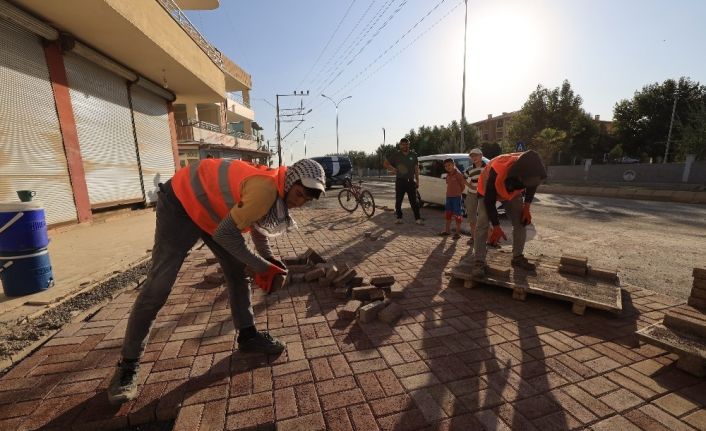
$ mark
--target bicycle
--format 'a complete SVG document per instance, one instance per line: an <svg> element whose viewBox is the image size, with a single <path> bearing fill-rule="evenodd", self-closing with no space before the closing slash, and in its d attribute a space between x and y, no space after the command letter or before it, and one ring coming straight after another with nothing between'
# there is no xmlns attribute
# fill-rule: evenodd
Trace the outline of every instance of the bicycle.
<svg viewBox="0 0 706 431"><path fill-rule="evenodd" d="M357 184L353 184L341 190L338 195L338 199L339 203L343 209L350 213L354 212L360 205L367 218L372 217L375 211L375 204L373 196L371 192L362 188L363 181L361 179Z"/></svg>

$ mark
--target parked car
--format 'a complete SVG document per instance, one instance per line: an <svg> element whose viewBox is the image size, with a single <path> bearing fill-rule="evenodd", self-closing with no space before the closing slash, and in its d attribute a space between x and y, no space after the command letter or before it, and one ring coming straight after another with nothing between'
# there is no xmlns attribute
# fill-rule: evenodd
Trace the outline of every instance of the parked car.
<svg viewBox="0 0 706 431"><path fill-rule="evenodd" d="M335 185L347 186L351 184L352 170L352 165L350 159L344 156L326 156L324 157L313 157L312 159L321 164L324 169L326 176L326 187L327 189Z"/></svg>
<svg viewBox="0 0 706 431"><path fill-rule="evenodd" d="M444 160L449 159L453 159L457 167L461 172L465 172L470 166L471 162L469 155L464 153L456 153L452 154L439 154L418 157L420 173L418 192L418 199L421 205L426 204L434 204L444 206L446 198L446 172L444 168ZM465 205L462 205L465 217ZM484 157L484 161L488 163L488 159ZM501 205L498 201L498 207L500 210Z"/></svg>

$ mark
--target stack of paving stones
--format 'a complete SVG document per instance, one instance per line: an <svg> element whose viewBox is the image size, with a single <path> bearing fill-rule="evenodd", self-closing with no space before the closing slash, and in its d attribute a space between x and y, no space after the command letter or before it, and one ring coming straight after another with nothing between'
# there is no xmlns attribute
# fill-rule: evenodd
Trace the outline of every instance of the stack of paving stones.
<svg viewBox="0 0 706 431"><path fill-rule="evenodd" d="M583 256L578 256L562 255L558 269L559 273L583 277L590 277L617 284L619 280L618 275L616 270L611 270L593 267L588 264L588 258Z"/></svg>
<svg viewBox="0 0 706 431"><path fill-rule="evenodd" d="M386 323L392 323L402 315L403 309L391 300L403 297L403 289L395 281L394 276L389 275L372 277L368 282L364 277L358 276L356 268L350 268L347 264L337 265L328 262L312 249L308 249L304 254L297 256L291 256L283 259L284 263L288 265L288 276L285 284L315 283L320 287L330 289L334 297L347 300L338 313L340 318L346 320L352 320L356 318L363 323L369 323L378 319Z"/></svg>
<svg viewBox="0 0 706 431"><path fill-rule="evenodd" d="M694 268L692 290L687 304L676 307L668 311L665 315L662 324L658 323L638 332L638 337L646 343L659 346L678 355L677 367L692 374L702 377L706 376L706 269Z"/></svg>

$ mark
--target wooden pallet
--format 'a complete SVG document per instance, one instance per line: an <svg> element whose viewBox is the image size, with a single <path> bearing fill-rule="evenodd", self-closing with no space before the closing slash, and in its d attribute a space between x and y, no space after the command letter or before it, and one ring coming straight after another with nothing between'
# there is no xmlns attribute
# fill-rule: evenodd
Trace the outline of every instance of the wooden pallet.
<svg viewBox="0 0 706 431"><path fill-rule="evenodd" d="M513 299L520 300L525 300L527 293L565 301L572 302L572 312L579 315L583 315L586 307L609 311L617 314L622 312L621 290L619 286L605 281L591 278L561 274L557 272L558 260L545 257L536 259L537 269L535 273L512 268L510 264L511 256L505 253L494 253L487 256L487 263L491 268L490 274L483 278L474 278L471 274L471 262L463 262L446 274L453 278L463 280L465 288L471 288L476 284L495 286L513 290Z"/></svg>
<svg viewBox="0 0 706 431"><path fill-rule="evenodd" d="M657 346L663 349L678 354L677 367L696 376L702 377L706 376L706 339L696 336L678 331L668 327L661 323L657 323L641 330L636 333L640 341Z"/></svg>

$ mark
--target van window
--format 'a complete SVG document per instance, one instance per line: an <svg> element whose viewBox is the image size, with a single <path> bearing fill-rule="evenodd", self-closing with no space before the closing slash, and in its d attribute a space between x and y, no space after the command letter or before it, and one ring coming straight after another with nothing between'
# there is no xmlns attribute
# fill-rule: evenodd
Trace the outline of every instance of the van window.
<svg viewBox="0 0 706 431"><path fill-rule="evenodd" d="M460 170L458 171L464 172L470 167L471 163L469 156L468 158L462 158L456 159L454 160L457 168Z"/></svg>
<svg viewBox="0 0 706 431"><path fill-rule="evenodd" d="M443 166L443 161L439 160L426 160L424 161L420 161L420 175L435 177L439 178L444 171Z"/></svg>

